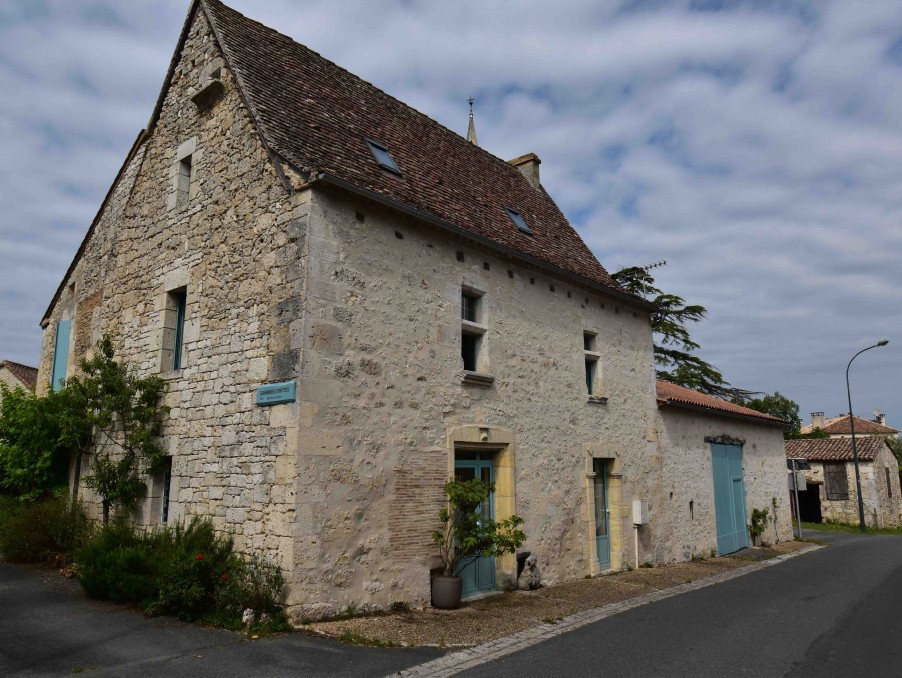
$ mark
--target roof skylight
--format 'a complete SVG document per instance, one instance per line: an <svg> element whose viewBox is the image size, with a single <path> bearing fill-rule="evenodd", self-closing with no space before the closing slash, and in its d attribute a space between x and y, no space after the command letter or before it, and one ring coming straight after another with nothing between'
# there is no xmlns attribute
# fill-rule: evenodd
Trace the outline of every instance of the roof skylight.
<svg viewBox="0 0 902 678"><path fill-rule="evenodd" d="M401 174L400 170L386 147L370 139L366 139L367 144L379 166L396 174Z"/></svg>
<svg viewBox="0 0 902 678"><path fill-rule="evenodd" d="M510 208L504 207L513 222L520 231L527 234L532 235L533 233L526 223L524 219L520 213Z"/></svg>

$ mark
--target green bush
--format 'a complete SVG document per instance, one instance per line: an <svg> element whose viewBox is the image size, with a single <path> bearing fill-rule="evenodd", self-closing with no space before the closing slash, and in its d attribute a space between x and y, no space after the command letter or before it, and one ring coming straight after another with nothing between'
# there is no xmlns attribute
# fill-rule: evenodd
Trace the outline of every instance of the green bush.
<svg viewBox="0 0 902 678"><path fill-rule="evenodd" d="M154 547L155 535L140 533L127 523L117 521L106 526L78 553L77 560L81 585L89 597L107 599L122 603L135 603L144 606L152 604L156 600L164 563L157 558Z"/></svg>
<svg viewBox="0 0 902 678"><path fill-rule="evenodd" d="M73 505L64 497L51 497L35 501L25 501L4 497L0 506L0 553L9 562L31 563L62 567L68 566L78 549L89 540L93 527L81 506L77 504Z"/></svg>
<svg viewBox="0 0 902 678"><path fill-rule="evenodd" d="M248 608L254 610L258 617L264 613L274 617L281 614L280 603L285 585L284 578L280 568L260 555L254 555L247 561L234 557L220 577L223 583L218 592L217 599L217 612L232 618L240 618L244 610Z"/></svg>

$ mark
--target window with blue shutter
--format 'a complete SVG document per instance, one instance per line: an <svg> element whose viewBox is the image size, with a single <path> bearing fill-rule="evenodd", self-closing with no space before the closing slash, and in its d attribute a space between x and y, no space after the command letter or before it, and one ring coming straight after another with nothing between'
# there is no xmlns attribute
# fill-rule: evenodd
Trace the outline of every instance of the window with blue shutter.
<svg viewBox="0 0 902 678"><path fill-rule="evenodd" d="M71 320L62 320L57 322L54 356L51 383L51 389L58 390L64 385L66 377L71 325Z"/></svg>

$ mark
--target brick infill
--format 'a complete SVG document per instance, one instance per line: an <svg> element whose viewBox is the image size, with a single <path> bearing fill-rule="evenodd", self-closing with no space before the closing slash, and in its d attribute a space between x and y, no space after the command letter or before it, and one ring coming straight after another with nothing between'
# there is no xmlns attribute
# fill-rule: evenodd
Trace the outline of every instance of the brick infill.
<svg viewBox="0 0 902 678"><path fill-rule="evenodd" d="M783 562L787 560L824 547L819 545L813 546L691 582L677 585L623 601L587 610L568 616L553 624L547 623L521 631L512 635L463 650L452 652L434 660L392 674L404 678L443 678L528 648L555 637L626 611L635 608L733 579Z"/></svg>

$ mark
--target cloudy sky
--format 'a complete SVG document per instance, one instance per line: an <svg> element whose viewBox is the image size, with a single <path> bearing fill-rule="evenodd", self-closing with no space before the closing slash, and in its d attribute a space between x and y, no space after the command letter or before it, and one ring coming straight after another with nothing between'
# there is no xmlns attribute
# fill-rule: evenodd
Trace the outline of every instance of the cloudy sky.
<svg viewBox="0 0 902 678"><path fill-rule="evenodd" d="M503 159L531 151L541 156L543 183L608 269L667 260L656 272L661 287L709 308L709 317L693 330L707 358L736 386L788 395L800 403L805 419L810 411L845 412L844 365L857 350L886 335L892 344L859 357L852 373L856 412L869 417L876 406L888 414L889 423L902 424L902 3L895 0L739 1L546 0L429 2L414 0L232 0L233 7L290 35L459 132L466 133L466 98L475 96L480 144ZM0 0L0 320L0 357L35 364L39 353L41 317L128 149L152 112L189 0Z"/></svg>

